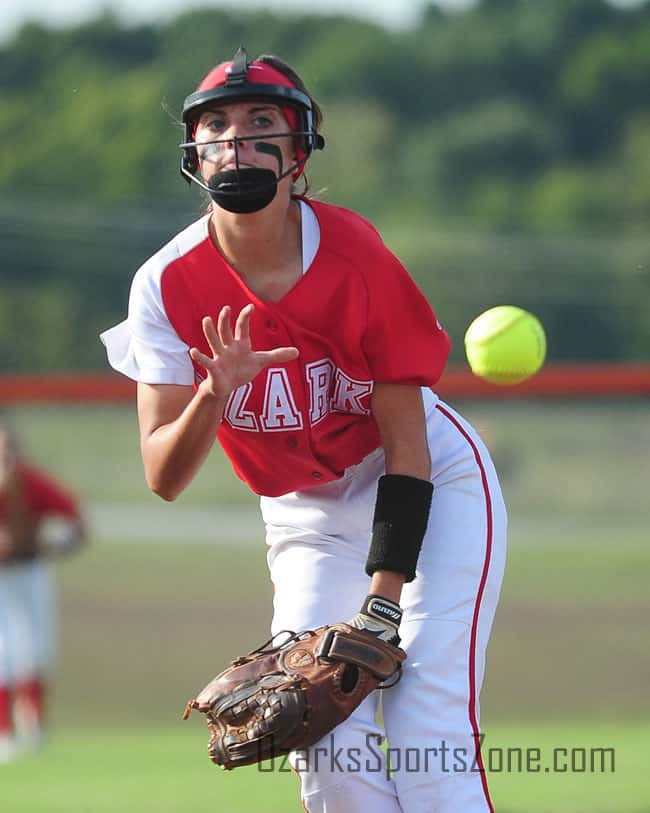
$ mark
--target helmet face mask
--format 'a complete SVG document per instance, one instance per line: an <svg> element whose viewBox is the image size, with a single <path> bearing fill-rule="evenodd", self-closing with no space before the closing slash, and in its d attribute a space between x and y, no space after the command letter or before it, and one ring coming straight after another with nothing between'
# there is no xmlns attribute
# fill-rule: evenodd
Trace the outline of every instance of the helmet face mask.
<svg viewBox="0 0 650 813"><path fill-rule="evenodd" d="M264 202L260 209L274 199L276 182L292 172L297 179L312 151L324 148L324 138L315 130L312 103L308 95L292 85L289 79L270 66L258 63L249 63L244 49L239 48L231 65L218 66L206 77L198 90L188 96L183 104L182 119L185 130L185 138L182 144L181 173L189 183L195 182L208 191L217 204L231 211L257 212L259 208L251 208L250 198L254 196L255 180L242 177L251 173L247 170L238 168L234 171L240 175L240 182L234 182L231 176L225 186L230 190L227 199L215 197L215 189L221 186L217 180L209 179L207 185L196 177L199 170L199 155L197 149L203 143L235 142L236 159L238 164L237 152L238 142L245 140L257 140L263 151L271 151L265 141L292 135L296 146L297 162L284 172L280 164L280 175L273 182L269 201L269 182L264 183L264 192L260 186L259 200ZM196 124L203 113L216 105L254 101L268 102L279 106L289 123L289 129L283 132L266 134L262 137L244 137L196 142L195 137ZM262 70L266 79L278 77L278 81L248 81L255 70ZM249 198L248 202L235 200L246 191ZM215 85L211 86L211 78L215 75ZM230 201L235 208L228 206Z"/></svg>
<svg viewBox="0 0 650 813"><path fill-rule="evenodd" d="M195 177L191 179L207 191L214 202L227 211L240 214L250 214L265 208L275 197L279 181L294 172L299 163L295 162L285 170L283 163L283 153L280 147L270 142L275 138L287 139L293 133L265 134L261 136L231 136L227 138L211 139L206 142L195 142L202 162L209 162L215 159L221 145L225 143L233 145L235 167L218 171L206 178L207 184ZM240 144L251 141L255 152L270 155L277 163L277 173L273 169L246 165L240 166Z"/></svg>

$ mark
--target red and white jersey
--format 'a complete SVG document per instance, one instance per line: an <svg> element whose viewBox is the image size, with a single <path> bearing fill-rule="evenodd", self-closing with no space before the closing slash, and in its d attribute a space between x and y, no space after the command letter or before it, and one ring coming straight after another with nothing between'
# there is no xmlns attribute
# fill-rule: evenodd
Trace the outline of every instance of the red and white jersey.
<svg viewBox="0 0 650 813"><path fill-rule="evenodd" d="M18 467L16 474L20 483L21 504L30 519L39 522L47 517L57 516L75 520L80 518L79 510L76 500L65 490L46 474L36 469L21 463ZM0 523L4 521L6 514L6 502L5 497L0 491Z"/></svg>
<svg viewBox="0 0 650 813"><path fill-rule="evenodd" d="M225 304L236 314L252 301L251 339L254 350L266 350L281 346L295 346L301 351L297 360L263 370L254 381L232 392L217 435L237 474L258 494L275 496L335 480L380 445L380 436L369 406L374 382L431 387L440 379L449 351L449 339L426 300L397 258L386 248L374 227L352 211L315 201L300 200L303 213L303 277L278 301L261 301L219 253L208 234L208 215L186 228L138 270L131 289L128 320L101 335L112 366L135 380L152 384L197 384L204 376L204 369L192 362L187 351L193 346L211 355L200 324L206 314L215 318Z"/></svg>

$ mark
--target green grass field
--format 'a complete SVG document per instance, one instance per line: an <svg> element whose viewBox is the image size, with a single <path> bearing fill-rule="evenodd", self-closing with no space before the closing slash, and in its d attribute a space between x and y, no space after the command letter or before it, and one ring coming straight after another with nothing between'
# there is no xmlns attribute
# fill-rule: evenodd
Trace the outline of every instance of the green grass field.
<svg viewBox="0 0 650 813"><path fill-rule="evenodd" d="M646 765L650 744L650 653L648 646L650 548L647 544L650 511L646 501L648 456L647 410L641 401L629 405L593 404L580 411L575 404L472 405L474 423L481 425L501 470L511 515L511 544L504 588L490 647L482 703L484 745L495 769L503 749L540 750L542 771L494 770L490 782L497 813L650 813L650 777ZM255 501L233 478L218 454L181 502L182 510L213 505L216 545L192 542L191 516L177 544L156 542L156 521L146 544L104 536L82 554L56 566L60 597L61 649L52 701L50 737L42 753L0 767L0 813L84 813L212 810L227 813L299 813L298 782L294 774L247 769L225 774L211 765L205 753L206 729L198 715L184 723L179 719L186 701L235 654L260 642L269 624L272 600L262 543L236 546L223 537L219 524L219 505L254 510ZM132 409L87 409L14 410L13 420L34 454L52 470L59 472L89 501L148 507L162 505L143 485ZM615 771L548 771L554 748L614 748ZM160 523L176 508L165 504Z"/></svg>
<svg viewBox="0 0 650 813"><path fill-rule="evenodd" d="M206 730L197 715L184 724L180 718L185 701L235 653L258 642L269 620L271 596L264 572L264 551L255 547L118 543L97 544L83 555L58 567L61 597L62 652L53 704L51 740L40 756L0 767L3 810L30 813L57 811L178 811L206 809L238 813L299 813L296 776L285 772L261 773L253 769L225 774L212 766L205 754ZM491 789L500 813L615 813L649 813L650 777L644 767L650 742L650 705L647 691L650 657L646 643L648 600L642 576L650 567L650 549L619 545L614 556L598 547L585 557L582 544L538 548L513 546L491 648L482 702L487 764L497 769L504 749L540 749L542 771L494 771ZM554 748L615 748L615 772L546 772ZM248 600L242 602L235 573L246 579Z"/></svg>
<svg viewBox="0 0 650 813"><path fill-rule="evenodd" d="M188 811L214 811L220 813L300 813L303 809L298 798L299 779L277 761L274 772L261 772L254 767L225 772L212 765L205 755L205 733L195 720L195 725L112 729L59 733L42 754L0 768L2 810L13 813L112 813L131 810L140 813L184 813ZM542 755L541 772L500 772L490 774L491 793L497 813L650 813L650 779L645 768L650 725L634 724L608 725L579 722L575 723L491 725L485 743L495 767L499 765L495 749L501 747L505 766L515 749L538 748ZM547 773L553 748L590 748L604 746L615 749L615 772ZM518 764L511 756L511 766Z"/></svg>
<svg viewBox="0 0 650 813"><path fill-rule="evenodd" d="M165 725L174 722L186 699L240 650L260 643L271 614L271 590L267 579L264 547L193 544L133 544L101 543L59 567L62 602L62 648L54 723L71 726L153 723ZM509 722L578 719L608 721L650 719L650 698L647 689L650 672L650 652L647 646L647 621L650 598L643 582L650 569L650 548L619 544L615 551L594 545L587 556L582 545L563 544L540 547L511 547L501 602L490 646L483 701L485 719Z"/></svg>

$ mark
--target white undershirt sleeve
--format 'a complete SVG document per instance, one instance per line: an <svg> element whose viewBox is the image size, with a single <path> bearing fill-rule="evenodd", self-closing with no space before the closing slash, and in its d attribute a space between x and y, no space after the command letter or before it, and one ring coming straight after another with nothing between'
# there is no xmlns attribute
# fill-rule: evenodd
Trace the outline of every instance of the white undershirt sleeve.
<svg viewBox="0 0 650 813"><path fill-rule="evenodd" d="M114 369L141 383L194 385L194 370L189 354L189 346L181 340L169 321L162 300L160 285L161 270L152 269L151 263L145 263L135 276L132 285L129 300L128 319L100 334L100 338L106 348L109 362Z"/></svg>
<svg viewBox="0 0 650 813"><path fill-rule="evenodd" d="M313 261L318 250L320 242L320 227L313 209L303 200L300 201L302 217L302 234L303 274L307 272Z"/></svg>

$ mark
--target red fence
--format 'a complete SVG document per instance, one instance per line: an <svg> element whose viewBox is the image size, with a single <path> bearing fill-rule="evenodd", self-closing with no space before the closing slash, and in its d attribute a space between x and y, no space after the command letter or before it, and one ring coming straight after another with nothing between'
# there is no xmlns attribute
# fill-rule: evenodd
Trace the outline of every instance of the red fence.
<svg viewBox="0 0 650 813"><path fill-rule="evenodd" d="M449 366L435 390L443 396L472 399L511 399L534 397L558 397L629 396L650 395L650 364L586 364L566 365L548 365L529 380L513 386L500 386L488 383L476 377L465 367ZM109 402L132 401L135 396L135 383L113 372L99 374L71 374L0 376L0 403L63 402Z"/></svg>

